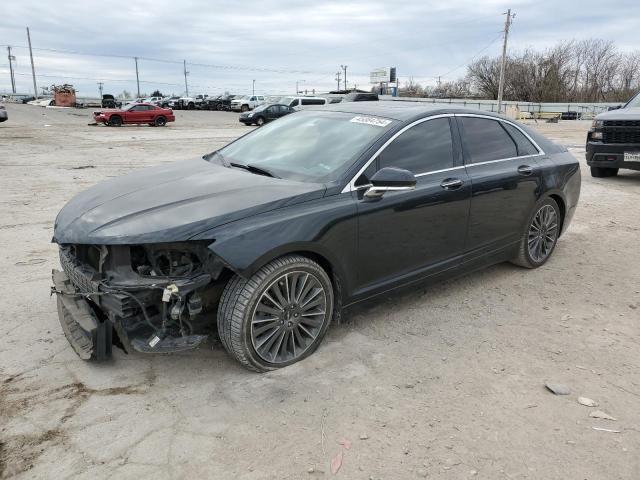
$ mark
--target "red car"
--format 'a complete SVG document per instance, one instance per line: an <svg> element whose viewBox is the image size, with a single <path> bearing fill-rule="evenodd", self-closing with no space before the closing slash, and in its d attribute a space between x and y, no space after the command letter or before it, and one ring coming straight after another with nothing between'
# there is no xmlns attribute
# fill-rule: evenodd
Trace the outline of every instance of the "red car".
<svg viewBox="0 0 640 480"><path fill-rule="evenodd" d="M148 124L151 126L165 126L167 122L172 122L176 120L172 109L164 108L148 103L134 103L128 105L121 109L107 109L94 112L94 118L97 123L102 123L109 126L120 126L123 124Z"/></svg>

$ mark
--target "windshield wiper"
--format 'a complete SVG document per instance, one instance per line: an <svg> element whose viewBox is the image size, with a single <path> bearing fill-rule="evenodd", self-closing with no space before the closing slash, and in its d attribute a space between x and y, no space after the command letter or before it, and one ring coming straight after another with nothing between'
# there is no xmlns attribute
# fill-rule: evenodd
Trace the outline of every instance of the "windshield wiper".
<svg viewBox="0 0 640 480"><path fill-rule="evenodd" d="M252 165L246 165L232 162L228 164L233 167L241 168L253 173L274 178L280 178L268 170L263 168Z"/></svg>

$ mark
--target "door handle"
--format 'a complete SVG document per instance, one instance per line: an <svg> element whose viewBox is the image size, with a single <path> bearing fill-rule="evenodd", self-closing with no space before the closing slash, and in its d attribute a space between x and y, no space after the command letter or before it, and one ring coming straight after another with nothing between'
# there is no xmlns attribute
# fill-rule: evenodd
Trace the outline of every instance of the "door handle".
<svg viewBox="0 0 640 480"><path fill-rule="evenodd" d="M463 181L459 179L448 178L444 180L443 180L440 185L443 189L448 190L454 190L460 188L464 183Z"/></svg>
<svg viewBox="0 0 640 480"><path fill-rule="evenodd" d="M525 176L529 176L533 173L533 169L531 166L527 165L520 165L517 170L519 174Z"/></svg>

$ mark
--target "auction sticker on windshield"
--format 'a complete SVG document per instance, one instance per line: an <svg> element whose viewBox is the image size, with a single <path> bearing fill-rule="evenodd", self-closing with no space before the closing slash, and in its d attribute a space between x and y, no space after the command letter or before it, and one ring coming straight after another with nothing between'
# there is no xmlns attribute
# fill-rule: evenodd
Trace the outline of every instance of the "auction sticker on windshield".
<svg viewBox="0 0 640 480"><path fill-rule="evenodd" d="M377 126L381 127L385 127L391 123L391 120L386 119L382 118L365 116L356 116L349 121L355 123L359 123Z"/></svg>

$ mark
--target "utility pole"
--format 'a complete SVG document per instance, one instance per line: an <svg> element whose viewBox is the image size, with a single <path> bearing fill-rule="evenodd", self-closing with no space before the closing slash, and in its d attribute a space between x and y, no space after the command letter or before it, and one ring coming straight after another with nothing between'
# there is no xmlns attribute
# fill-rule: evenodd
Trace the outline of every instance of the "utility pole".
<svg viewBox="0 0 640 480"><path fill-rule="evenodd" d="M336 76L335 78L337 82L337 88L338 92L340 90L341 72L342 71L338 71L337 73L336 71Z"/></svg>
<svg viewBox="0 0 640 480"><path fill-rule="evenodd" d="M252 81L252 96L256 95L255 94L255 84L256 80L254 78Z"/></svg>
<svg viewBox="0 0 640 480"><path fill-rule="evenodd" d="M341 67L344 72L344 89L346 92L347 88L347 70L348 66L346 65L341 65Z"/></svg>
<svg viewBox="0 0 640 480"><path fill-rule="evenodd" d="M32 48L31 42L30 35L29 27L26 27L30 57L33 81L34 92L34 96L37 100L38 95L36 82L36 78L34 64Z"/></svg>
<svg viewBox="0 0 640 480"><path fill-rule="evenodd" d="M138 57L134 57L135 63L136 72L137 90L137 98L141 97L140 96L140 84L139 80L138 61Z"/></svg>
<svg viewBox="0 0 640 480"><path fill-rule="evenodd" d="M15 58L11 53L11 47L9 46L7 47L8 53L8 57L10 72L10 76L12 88L12 93L16 93L15 79L14 74L12 61L16 59Z"/></svg>
<svg viewBox="0 0 640 480"><path fill-rule="evenodd" d="M103 91L103 87L104 83L102 82L98 82L100 98L102 99Z"/></svg>
<svg viewBox="0 0 640 480"><path fill-rule="evenodd" d="M299 91L299 83L303 83L306 81L304 80L297 80L296 83L296 95L298 95Z"/></svg>
<svg viewBox="0 0 640 480"><path fill-rule="evenodd" d="M498 104L497 109L500 114L502 110L502 104L504 85L504 80L506 64L507 44L509 31L512 20L515 15L511 16L511 9L507 10L505 23L504 30L504 39L500 72L498 92L498 99L497 97Z"/></svg>
<svg viewBox="0 0 640 480"><path fill-rule="evenodd" d="M183 67L185 82L185 89L186 97L190 96L189 95L188 88L187 76L189 72L187 71L186 66L186 60L183 60Z"/></svg>

